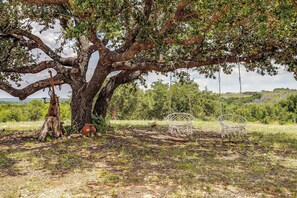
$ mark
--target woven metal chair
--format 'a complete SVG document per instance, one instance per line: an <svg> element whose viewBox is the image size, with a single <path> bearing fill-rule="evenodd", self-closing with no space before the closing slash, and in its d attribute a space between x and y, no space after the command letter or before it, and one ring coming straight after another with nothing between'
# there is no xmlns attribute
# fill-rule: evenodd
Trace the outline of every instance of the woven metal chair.
<svg viewBox="0 0 297 198"><path fill-rule="evenodd" d="M234 114L225 114L218 117L218 121L221 126L221 137L224 138L226 134L227 136L231 135L246 135L246 131L245 127L247 123L247 121L244 117Z"/></svg>
<svg viewBox="0 0 297 198"><path fill-rule="evenodd" d="M192 125L194 121L195 118L190 114L186 113L170 113L166 118L167 121L169 125L169 132L170 134L175 136L188 135L192 135Z"/></svg>

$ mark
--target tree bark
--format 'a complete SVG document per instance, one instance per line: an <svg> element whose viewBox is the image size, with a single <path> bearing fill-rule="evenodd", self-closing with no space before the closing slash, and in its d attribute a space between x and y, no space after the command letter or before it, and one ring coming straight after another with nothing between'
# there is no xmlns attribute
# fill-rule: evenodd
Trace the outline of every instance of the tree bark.
<svg viewBox="0 0 297 198"><path fill-rule="evenodd" d="M106 116L106 115L108 107L109 102L111 99L114 92L120 84L116 84L113 80L113 82L109 82L100 92L96 101L95 104L94 108L93 113L98 116L102 116L104 119Z"/></svg>
<svg viewBox="0 0 297 198"><path fill-rule="evenodd" d="M139 77L142 73L141 71L137 71L133 72L129 71L125 71L121 72L117 75L113 77L111 77L109 81L106 85L106 86L102 88L95 103L93 113L94 114L98 116L102 116L104 118L106 117L108 106L111 99L115 90L122 84L128 83L131 82Z"/></svg>
<svg viewBox="0 0 297 198"><path fill-rule="evenodd" d="M72 88L73 94L72 92L71 107L71 119L72 123L71 124L74 129L78 132L80 132L81 128L87 123L92 123L91 114L92 116L92 99L88 99L91 97L88 97L86 92L78 90L74 88L73 90Z"/></svg>

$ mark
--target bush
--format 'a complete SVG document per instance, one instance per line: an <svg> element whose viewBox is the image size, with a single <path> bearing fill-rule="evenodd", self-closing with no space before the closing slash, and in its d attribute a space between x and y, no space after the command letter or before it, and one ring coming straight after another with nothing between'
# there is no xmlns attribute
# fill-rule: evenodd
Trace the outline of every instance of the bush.
<svg viewBox="0 0 297 198"><path fill-rule="evenodd" d="M264 119L263 118L261 122L264 124L269 124L271 122L271 118L268 116L267 115Z"/></svg>
<svg viewBox="0 0 297 198"><path fill-rule="evenodd" d="M92 117L92 123L95 127L97 130L97 132L103 134L101 133L105 133L109 125L109 123L106 118L101 117L103 116L98 116L93 114Z"/></svg>
<svg viewBox="0 0 297 198"><path fill-rule="evenodd" d="M43 113L43 109L45 105L42 101L37 100L33 100L29 102L27 106L26 104L25 110L26 109L28 113L28 120L34 121L39 120L42 118Z"/></svg>
<svg viewBox="0 0 297 198"><path fill-rule="evenodd" d="M63 126L64 128L64 135L67 136L73 133L77 133L78 132L76 128L70 125Z"/></svg>
<svg viewBox="0 0 297 198"><path fill-rule="evenodd" d="M6 103L0 104L0 122L17 121L35 121L44 119L45 115L46 115L48 110L49 104L44 104L42 101L38 100L33 100L28 103ZM62 102L64 103L60 103L60 116L62 120L65 119L70 119L70 106L69 102Z"/></svg>

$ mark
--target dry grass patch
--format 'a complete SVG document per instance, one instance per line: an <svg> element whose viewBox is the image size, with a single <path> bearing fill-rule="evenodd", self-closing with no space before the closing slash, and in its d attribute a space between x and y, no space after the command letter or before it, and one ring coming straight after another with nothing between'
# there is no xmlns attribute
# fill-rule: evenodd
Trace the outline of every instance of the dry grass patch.
<svg viewBox="0 0 297 198"><path fill-rule="evenodd" d="M53 197L98 197L102 196L113 197L230 197L293 197L297 195L297 140L296 136L283 133L268 133L250 132L247 139L241 137L222 140L217 132L196 130L194 136L190 138L171 137L166 134L167 130L163 125L155 127L148 126L141 126L134 128L130 126L118 126L101 137L87 138L80 136L41 143L36 141L34 131L24 132L15 132L11 134L0 135L0 197L16 197L20 196L43 197L52 193Z"/></svg>

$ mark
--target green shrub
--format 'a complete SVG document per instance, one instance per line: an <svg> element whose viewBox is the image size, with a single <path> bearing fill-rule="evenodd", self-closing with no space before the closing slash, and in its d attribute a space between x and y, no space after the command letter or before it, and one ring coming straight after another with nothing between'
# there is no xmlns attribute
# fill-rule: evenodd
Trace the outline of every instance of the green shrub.
<svg viewBox="0 0 297 198"><path fill-rule="evenodd" d="M271 118L268 116L267 116L263 119L262 119L261 123L265 124L269 124L271 122Z"/></svg>
<svg viewBox="0 0 297 198"><path fill-rule="evenodd" d="M98 133L105 133L108 127L109 123L109 121L105 118L101 117L103 116L98 116L93 114L92 117L92 123L95 127L96 128Z"/></svg>

